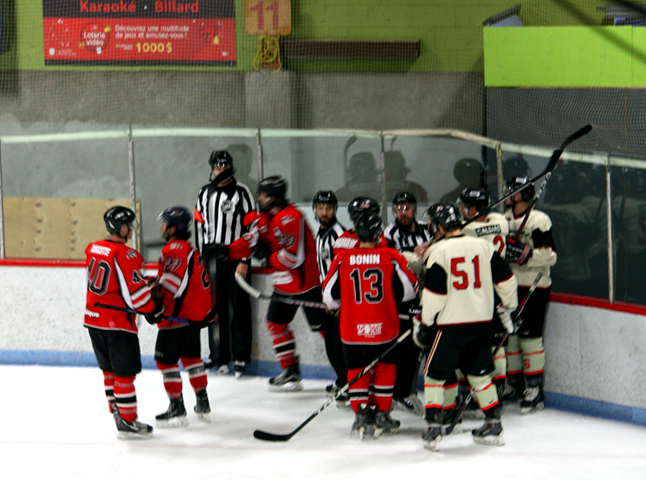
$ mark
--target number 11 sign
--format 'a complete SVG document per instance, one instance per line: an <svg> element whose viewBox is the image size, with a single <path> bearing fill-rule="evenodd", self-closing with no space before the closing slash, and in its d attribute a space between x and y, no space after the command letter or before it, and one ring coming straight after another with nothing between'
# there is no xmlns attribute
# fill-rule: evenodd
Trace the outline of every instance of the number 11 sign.
<svg viewBox="0 0 646 480"><path fill-rule="evenodd" d="M245 0L245 24L247 34L252 35L278 35L283 36L291 33L291 0Z"/></svg>

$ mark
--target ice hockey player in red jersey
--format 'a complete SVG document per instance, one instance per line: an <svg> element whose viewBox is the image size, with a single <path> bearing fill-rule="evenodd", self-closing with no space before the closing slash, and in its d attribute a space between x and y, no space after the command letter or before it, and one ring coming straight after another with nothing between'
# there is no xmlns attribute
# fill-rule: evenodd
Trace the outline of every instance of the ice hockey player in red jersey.
<svg viewBox="0 0 646 480"><path fill-rule="evenodd" d="M166 209L159 215L161 236L167 242L160 255L155 293L162 298L164 309L164 315L183 319L196 323L191 325L164 319L157 324L159 328L155 348L155 359L163 378L164 386L170 401L167 411L156 416L157 426L162 427L171 427L188 425L187 415L182 393L182 381L179 364L180 358L196 396L196 403L194 410L200 419L208 422L210 407L207 392L207 376L201 356L200 327L208 325L215 315L210 289L209 276L203 259L197 250L189 242L192 219L186 208L176 206Z"/></svg>
<svg viewBox="0 0 646 480"><path fill-rule="evenodd" d="M393 344L400 332L398 305L416 299L418 286L416 277L400 253L392 248L375 246L383 230L381 217L373 213L365 213L356 220L355 229L359 242L358 247L343 250L333 261L324 283L324 302L330 310L340 309L340 329L348 370L348 382ZM352 408L356 416L353 428L362 439L366 431L374 429L374 437L386 433L396 433L401 423L391 418L389 413L391 406L396 374L394 349L377 363L371 371L357 380L349 389Z"/></svg>
<svg viewBox="0 0 646 480"><path fill-rule="evenodd" d="M105 391L110 410L113 415L120 438L135 437L151 437L153 430L151 426L138 421L136 393L134 383L135 377L142 369L136 314L95 306L100 303L120 309L136 310L145 314L149 322L158 322L162 311L161 303L156 306L142 272L143 258L139 253L126 245L134 232L135 213L129 208L117 206L110 208L103 216L110 238L92 243L86 248L87 292L84 326L87 327L99 368L103 371Z"/></svg>
<svg viewBox="0 0 646 480"><path fill-rule="evenodd" d="M320 302L322 296L314 237L306 221L304 214L287 200L287 182L281 176L270 176L260 182L257 189L260 214L253 220L247 233L227 247L225 254L232 260L249 258L254 250L262 246L261 250L266 251L268 265L272 270L274 296L287 296L297 300ZM289 325L295 316L298 306L278 301L271 300L267 314L267 323L277 357L284 371L269 380L270 390L297 391L302 389L301 376L295 338ZM325 322L325 310L319 308L305 307L303 309L311 330L318 333L322 330Z"/></svg>

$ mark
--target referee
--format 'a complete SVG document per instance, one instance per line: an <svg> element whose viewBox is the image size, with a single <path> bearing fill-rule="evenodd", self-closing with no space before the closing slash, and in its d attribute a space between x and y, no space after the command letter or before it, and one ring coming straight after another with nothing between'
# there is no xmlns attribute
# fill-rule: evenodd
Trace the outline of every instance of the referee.
<svg viewBox="0 0 646 480"><path fill-rule="evenodd" d="M209 326L209 358L205 363L206 367L212 369L217 367L218 374L229 374L229 364L232 359L236 379L244 374L247 365L251 359L252 332L250 300L248 294L241 289L235 280L236 266L242 262L246 267L245 279L249 280L250 272L249 268L250 258L241 261L220 260L216 259L216 244L229 245L245 233L244 216L255 209L255 201L249 188L234 178L233 159L227 150L220 150L211 152L209 160L211 170L210 183L202 187L197 196L195 212L196 240L198 248L206 263L210 278L215 280L211 285L212 296L216 302L218 314L218 322ZM229 304L232 308L232 316L229 318Z"/></svg>
<svg viewBox="0 0 646 480"><path fill-rule="evenodd" d="M422 227L415 218L417 207L417 200L411 192L402 192L395 195L392 202L395 216L395 221L386 227L384 234L390 245L397 249L409 260L408 254L415 254L420 255L420 248L426 248L431 240L431 235L427 228ZM396 355L396 365L397 369L393 397L393 402L395 406L405 411L422 413L424 409L415 392L416 383L419 364L419 350L410 336L399 346ZM401 321L401 334L411 327L410 321Z"/></svg>
<svg viewBox="0 0 646 480"><path fill-rule="evenodd" d="M312 205L316 218L321 225L315 237L320 280L322 285L326 277L333 259L333 247L337 239L346 229L337 221L336 214L338 207L338 201L336 195L331 191L317 191L314 197ZM347 382L347 368L339 328L339 319L327 314L324 329L324 337L327 356L337 376L336 382L326 387L326 392L331 396L335 395ZM349 404L349 396L346 392L337 398L337 404Z"/></svg>

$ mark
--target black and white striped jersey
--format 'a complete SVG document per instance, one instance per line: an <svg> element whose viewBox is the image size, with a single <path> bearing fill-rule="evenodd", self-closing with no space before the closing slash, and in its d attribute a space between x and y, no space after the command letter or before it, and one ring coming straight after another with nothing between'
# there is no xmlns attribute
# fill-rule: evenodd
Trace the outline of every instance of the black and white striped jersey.
<svg viewBox="0 0 646 480"><path fill-rule="evenodd" d="M384 232L384 236L389 242L391 246L401 252L406 251L413 251L415 247L431 241L431 236L430 232L416 221L415 224L415 230L412 232L406 231L401 228L397 222L393 222L387 226Z"/></svg>
<svg viewBox="0 0 646 480"><path fill-rule="evenodd" d="M198 249L202 252L205 245L222 244L230 244L240 237L245 232L243 222L245 215L255 209L255 201L249 188L242 183L238 183L234 180L224 187L218 187L211 182L200 189L196 200L195 215L196 240Z"/></svg>
<svg viewBox="0 0 646 480"><path fill-rule="evenodd" d="M317 231L316 240L317 258L321 283L326 277L334 256L333 251L334 244L339 236L344 233L346 229L334 218L325 229L321 228Z"/></svg>

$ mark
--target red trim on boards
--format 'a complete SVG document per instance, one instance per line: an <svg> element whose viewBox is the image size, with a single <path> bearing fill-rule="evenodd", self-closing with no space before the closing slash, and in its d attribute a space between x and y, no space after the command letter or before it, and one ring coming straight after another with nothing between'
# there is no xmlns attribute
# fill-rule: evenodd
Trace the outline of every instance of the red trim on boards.
<svg viewBox="0 0 646 480"><path fill-rule="evenodd" d="M550 295L550 300L559 303L564 303L573 305L577 305L622 312L641 315L646 315L646 306L621 302L611 303L607 300L590 297L568 294L564 294L552 292Z"/></svg>

